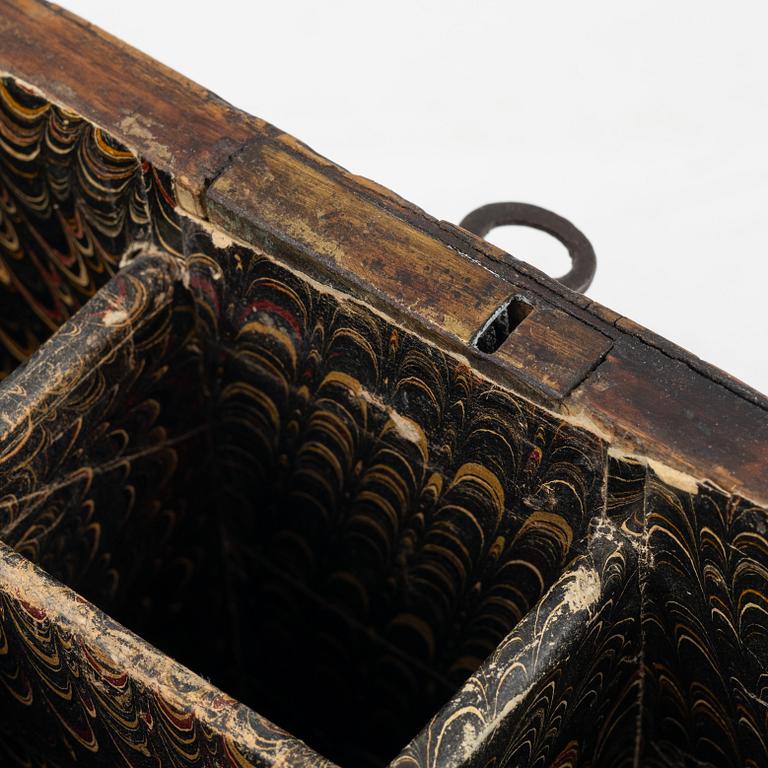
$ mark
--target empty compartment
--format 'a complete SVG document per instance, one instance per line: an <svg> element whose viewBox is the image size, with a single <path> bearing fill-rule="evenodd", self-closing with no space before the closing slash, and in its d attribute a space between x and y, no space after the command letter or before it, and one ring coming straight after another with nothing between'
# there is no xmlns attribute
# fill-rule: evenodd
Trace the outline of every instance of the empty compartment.
<svg viewBox="0 0 768 768"><path fill-rule="evenodd" d="M134 260L7 385L27 387L52 360L78 360L65 383L39 395L31 441L2 476L0 516L2 539L169 654L342 765L385 765L409 741L540 598L582 547L589 519L599 507L604 455L600 441L478 378L469 369L402 329L244 247L215 248L206 232L190 225L184 233L185 275L168 259L151 255ZM20 441L26 423L6 437L6 445Z"/></svg>

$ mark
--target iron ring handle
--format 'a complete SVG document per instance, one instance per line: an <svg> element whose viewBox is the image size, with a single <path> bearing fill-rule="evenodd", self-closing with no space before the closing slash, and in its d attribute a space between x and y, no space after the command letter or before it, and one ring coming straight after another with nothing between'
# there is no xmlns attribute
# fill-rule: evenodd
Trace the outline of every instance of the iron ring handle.
<svg viewBox="0 0 768 768"><path fill-rule="evenodd" d="M546 232L561 242L567 248L572 264L570 271L556 280L576 292L584 292L591 285L596 269L596 256L593 248L586 236L569 221L551 211L531 204L511 202L502 202L484 205L474 210L462 219L460 226L481 237L485 237L491 230L499 226L512 225L526 226Z"/></svg>

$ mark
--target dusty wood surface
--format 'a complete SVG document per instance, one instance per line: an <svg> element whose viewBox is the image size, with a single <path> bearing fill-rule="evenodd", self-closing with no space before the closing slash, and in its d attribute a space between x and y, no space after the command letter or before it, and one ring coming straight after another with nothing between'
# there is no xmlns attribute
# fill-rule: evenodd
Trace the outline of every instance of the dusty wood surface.
<svg viewBox="0 0 768 768"><path fill-rule="evenodd" d="M376 184L349 174L277 129L230 106L206 90L61 9L35 0L0 2L0 69L32 85L53 101L82 114L174 178L179 205L204 219L208 216L232 234L256 241L265 238L280 245L284 258L397 318L444 348L460 353L489 378L585 422L594 422L618 447L643 454L757 500L768 500L768 402L764 396L649 331L546 278L542 273L453 225L440 222ZM482 354L466 344L505 297L520 293L555 321L550 332L541 332L535 314L524 322L532 324L498 353ZM583 343L566 345L576 322Z"/></svg>
<svg viewBox="0 0 768 768"><path fill-rule="evenodd" d="M6 0L0 4L0 68L33 86L53 102L64 105L110 131L112 135L152 162L173 169L180 183L197 195L242 143L264 130L265 123L237 110L205 89L83 20L56 6L27 0Z"/></svg>
<svg viewBox="0 0 768 768"><path fill-rule="evenodd" d="M535 309L506 340L494 354L500 362L528 375L533 375L545 386L549 386L553 393L569 392L587 377L600 362L612 346L612 339L607 335L576 319L559 308L547 309Z"/></svg>
<svg viewBox="0 0 768 768"><path fill-rule="evenodd" d="M375 202L286 150L269 143L251 145L209 189L206 201L212 222L250 242L272 240L279 249L306 270L318 272L349 285L358 295L375 296L382 309L394 309L399 313L413 313L467 345L481 323L508 297L510 288L482 266L449 249L423 231L378 206Z"/></svg>
<svg viewBox="0 0 768 768"><path fill-rule="evenodd" d="M569 407L580 407L600 420L620 439L622 432L639 446L658 445L674 457L682 470L694 476L703 471L727 490L742 490L748 497L752 480L755 488L764 490L768 463L768 421L765 411L713 381L692 371L685 362L671 359L660 351L648 348L635 339L619 338L605 361L569 399Z"/></svg>

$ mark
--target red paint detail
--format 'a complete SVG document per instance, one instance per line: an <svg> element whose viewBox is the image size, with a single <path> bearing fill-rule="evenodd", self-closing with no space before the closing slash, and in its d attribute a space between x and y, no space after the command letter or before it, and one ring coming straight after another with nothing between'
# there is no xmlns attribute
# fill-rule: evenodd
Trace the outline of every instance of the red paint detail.
<svg viewBox="0 0 768 768"><path fill-rule="evenodd" d="M42 609L38 608L23 600L20 600L20 602L25 611L34 619L39 620L46 618L46 613Z"/></svg>
<svg viewBox="0 0 768 768"><path fill-rule="evenodd" d="M168 205L175 209L176 206L176 201L169 191L166 190L164 186L157 173L156 169L152 166L152 171L155 182L158 189L161 195Z"/></svg>
<svg viewBox="0 0 768 768"><path fill-rule="evenodd" d="M285 308L268 299L262 298L254 301L245 308L238 319L242 322L251 313L263 310L276 315L280 317L288 323L300 339L302 335L301 327L296 317Z"/></svg>

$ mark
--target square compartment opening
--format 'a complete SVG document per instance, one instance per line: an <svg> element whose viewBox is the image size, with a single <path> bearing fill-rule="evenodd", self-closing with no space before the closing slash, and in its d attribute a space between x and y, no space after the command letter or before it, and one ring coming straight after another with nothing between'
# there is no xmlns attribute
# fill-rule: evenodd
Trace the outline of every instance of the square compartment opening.
<svg viewBox="0 0 768 768"><path fill-rule="evenodd" d="M383 766L396 756L538 600L573 555L582 536L582 504L567 497L561 509L553 492L561 473L572 485L573 462L584 462L584 446L569 447L567 430L471 375L460 364L376 316L317 289L274 262L242 248L205 255L211 242L201 234L200 253L189 257L190 277L165 294L167 306L159 310L150 286L135 293L146 296L147 319L133 319L132 353L122 368L111 358L81 369L83 378L70 395L77 408L49 421L63 454L40 470L39 490L21 499L3 539L163 651L342 766ZM101 291L121 296L144 279L135 262Z"/></svg>

